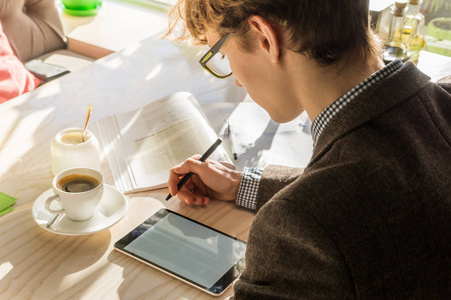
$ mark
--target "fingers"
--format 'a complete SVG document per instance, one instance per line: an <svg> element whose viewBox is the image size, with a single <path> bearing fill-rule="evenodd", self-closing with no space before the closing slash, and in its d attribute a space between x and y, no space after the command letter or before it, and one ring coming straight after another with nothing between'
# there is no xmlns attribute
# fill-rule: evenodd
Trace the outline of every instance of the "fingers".
<svg viewBox="0 0 451 300"><path fill-rule="evenodd" d="M172 196L176 195L178 191L177 185L183 176L184 175L190 172L188 167L184 167L185 162L174 167L170 170L170 173L168 181L168 187L170 192ZM187 183L190 181L189 179Z"/></svg>
<svg viewBox="0 0 451 300"><path fill-rule="evenodd" d="M238 172L220 163L213 160L208 160L204 162L199 161L200 155L195 155L182 163L174 167L170 170L170 176L168 180L168 186L172 196L178 195L180 200L190 205L205 205L209 203L210 199L208 196L221 200L231 201L236 199L241 179L241 172ZM178 192L177 186L182 177L189 172L195 173Z"/></svg>
<svg viewBox="0 0 451 300"><path fill-rule="evenodd" d="M178 193L177 192L177 185L183 175L184 175L190 172L197 173L197 172L204 163L199 161L200 156L198 155L194 155L193 157L188 159L184 162L180 164L177 165L170 170L170 173L168 181L168 187L171 194L173 196Z"/></svg>
<svg viewBox="0 0 451 300"><path fill-rule="evenodd" d="M207 195L208 191L207 192L207 188L203 182L200 178L199 176L195 175L196 176L192 176L191 179L194 186L200 190L199 193L202 195Z"/></svg>
<svg viewBox="0 0 451 300"><path fill-rule="evenodd" d="M180 201L184 202L188 205L197 205L201 206L203 205L207 205L210 203L210 199L208 196L199 194L197 192L193 192L188 190L181 189L177 194L178 197Z"/></svg>
<svg viewBox="0 0 451 300"><path fill-rule="evenodd" d="M175 190L171 191L171 195L177 194L180 201L184 202L189 205L207 205L210 203L210 199L207 195L207 188L199 177L195 173L177 192L177 184L183 176L178 175L178 170L180 170L181 164L172 169L170 175L172 179L176 178L176 180L169 181L167 182L172 184L173 189L175 184Z"/></svg>

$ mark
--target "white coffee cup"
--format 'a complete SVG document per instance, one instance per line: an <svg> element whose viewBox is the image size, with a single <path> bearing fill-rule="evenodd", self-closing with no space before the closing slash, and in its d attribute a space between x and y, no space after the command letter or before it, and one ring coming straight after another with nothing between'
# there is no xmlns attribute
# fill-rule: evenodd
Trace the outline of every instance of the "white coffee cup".
<svg viewBox="0 0 451 300"><path fill-rule="evenodd" d="M92 218L101 200L104 189L104 179L101 173L97 170L86 168L74 168L65 170L57 174L52 181L52 187L55 194L47 199L45 203L45 208L50 212L56 214L64 214L70 219L76 221L84 221ZM61 208L62 209L55 209L51 207L52 202L58 202Z"/></svg>
<svg viewBox="0 0 451 300"><path fill-rule="evenodd" d="M78 128L69 128L58 132L52 141L51 146L51 158L52 174L55 175L64 170L77 167L82 167L91 168L100 171L100 156L99 143L96 137L88 130L86 131L83 142L82 139L82 129Z"/></svg>

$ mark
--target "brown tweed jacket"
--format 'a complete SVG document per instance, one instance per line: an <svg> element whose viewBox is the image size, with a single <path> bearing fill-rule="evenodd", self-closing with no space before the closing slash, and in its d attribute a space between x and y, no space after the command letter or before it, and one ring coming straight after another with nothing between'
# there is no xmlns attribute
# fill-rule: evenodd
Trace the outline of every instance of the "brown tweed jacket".
<svg viewBox="0 0 451 300"><path fill-rule="evenodd" d="M341 110L324 130L315 147L312 159L302 175L300 170L271 166L264 171L258 194L258 211L250 231L246 256L246 269L235 285L235 299L450 299L451 277L451 209L451 78L440 84L433 83L412 64L407 62L400 70L362 93Z"/></svg>

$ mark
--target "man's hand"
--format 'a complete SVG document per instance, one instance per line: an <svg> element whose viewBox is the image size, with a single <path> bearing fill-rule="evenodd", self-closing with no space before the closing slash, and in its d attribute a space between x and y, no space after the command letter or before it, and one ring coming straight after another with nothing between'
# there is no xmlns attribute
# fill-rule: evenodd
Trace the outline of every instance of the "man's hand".
<svg viewBox="0 0 451 300"><path fill-rule="evenodd" d="M211 160L204 162L199 161L200 155L195 155L184 162L174 167L170 171L170 176L168 181L168 185L171 195L177 195L180 200L190 205L208 205L211 198L228 201L232 201L236 200L242 176L241 172L236 171L229 168L218 162ZM177 185L183 176L192 171L194 174L183 186L178 192Z"/></svg>

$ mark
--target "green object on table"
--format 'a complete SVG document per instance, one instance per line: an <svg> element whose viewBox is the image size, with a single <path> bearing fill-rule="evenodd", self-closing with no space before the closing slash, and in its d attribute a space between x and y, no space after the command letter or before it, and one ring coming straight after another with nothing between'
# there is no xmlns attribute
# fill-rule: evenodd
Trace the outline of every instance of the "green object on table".
<svg viewBox="0 0 451 300"><path fill-rule="evenodd" d="M88 16L95 15L101 7L103 1L101 0L61 0L60 5L63 11L68 14L76 16Z"/></svg>
<svg viewBox="0 0 451 300"><path fill-rule="evenodd" d="M5 194L0 192L0 216L2 216L7 213L13 210L12 204L13 205L15 204L17 199Z"/></svg>
<svg viewBox="0 0 451 300"><path fill-rule="evenodd" d="M425 38L426 42L425 50L439 54L449 56L451 56L451 18L438 18L430 21L427 27L427 34Z"/></svg>

